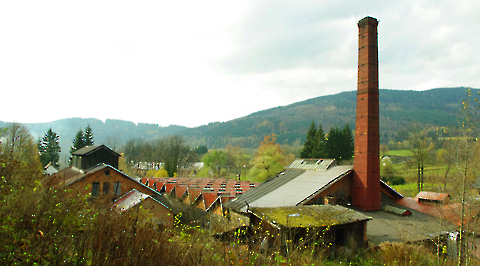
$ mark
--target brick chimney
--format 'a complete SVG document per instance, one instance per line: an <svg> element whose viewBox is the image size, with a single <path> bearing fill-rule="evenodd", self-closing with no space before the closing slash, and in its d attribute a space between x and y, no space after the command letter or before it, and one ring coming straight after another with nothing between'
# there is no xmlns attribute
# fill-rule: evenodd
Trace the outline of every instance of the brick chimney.
<svg viewBox="0 0 480 266"><path fill-rule="evenodd" d="M359 32L358 72L356 119L354 162L352 197L352 204L364 211L369 211L380 210L380 200L381 196L380 187L380 170L379 147L379 91L378 68L378 47L377 30L378 22L375 18L369 17L365 17L358 22Z"/></svg>

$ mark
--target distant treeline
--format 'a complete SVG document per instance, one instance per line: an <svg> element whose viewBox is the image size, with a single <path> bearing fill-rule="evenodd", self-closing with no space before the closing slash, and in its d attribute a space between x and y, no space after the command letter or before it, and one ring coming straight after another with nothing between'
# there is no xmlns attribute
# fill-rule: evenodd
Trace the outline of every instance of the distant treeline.
<svg viewBox="0 0 480 266"><path fill-rule="evenodd" d="M104 122L97 119L68 118L46 123L25 124L35 138L42 137L50 127L60 136L60 144L63 152L60 160L67 154L77 131L90 124L95 133L96 144L106 144L118 150L130 139L142 139L146 141L159 139L165 136L179 135L184 136L187 143L192 147L203 145L211 149L223 148L230 145L248 149L256 149L265 135L275 134L278 144L304 144L308 128L314 120L325 128L342 126L348 123L353 130L355 125L356 91L350 91L311 99L286 106L260 111L240 118L225 122L217 122L195 128L173 125L166 127L162 127L155 124L134 123L122 120L108 119ZM466 88L441 88L418 92L412 91L380 90L380 121L381 143L396 142L403 142L402 137L397 133L411 122L417 121L428 127L438 128L458 126L457 116L462 104L462 100L466 98ZM472 98L476 97L480 89L472 89ZM0 127L6 127L8 123L0 121Z"/></svg>

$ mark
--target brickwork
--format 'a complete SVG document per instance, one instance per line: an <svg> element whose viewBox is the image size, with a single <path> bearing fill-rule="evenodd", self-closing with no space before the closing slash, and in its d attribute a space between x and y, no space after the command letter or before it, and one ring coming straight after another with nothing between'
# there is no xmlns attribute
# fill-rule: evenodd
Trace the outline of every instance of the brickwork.
<svg viewBox="0 0 480 266"><path fill-rule="evenodd" d="M316 205L327 204L325 197L332 197L336 199L327 202L333 204L338 204L343 205L342 202L343 201L347 202L351 197L352 185L352 175L350 174L341 179L307 202L303 205ZM337 202L334 201L337 200Z"/></svg>
<svg viewBox="0 0 480 266"><path fill-rule="evenodd" d="M371 17L366 17L358 22L359 33L358 68L357 99L355 140L354 163L352 198L352 204L357 207L363 210L368 211L380 210L380 173L379 144L379 111L378 56L378 48L377 31L378 21Z"/></svg>
<svg viewBox="0 0 480 266"><path fill-rule="evenodd" d="M99 183L99 195L94 198L101 202L110 203L114 200L125 194L133 189L135 189L141 192L149 195L155 197L157 193L149 189L140 183L133 180L129 178L122 173L108 166L91 174L90 174L78 181L70 185L69 188L77 190L84 195L88 195L92 193L93 185L95 182ZM116 188L115 183L119 181L120 187L119 191L117 191L117 195L115 195L114 188ZM108 192L104 194L104 187L108 182Z"/></svg>
<svg viewBox="0 0 480 266"><path fill-rule="evenodd" d="M153 199L151 198L147 198L139 204L132 208L143 208L149 211L152 215L154 219L163 224L167 227L169 228L173 228L174 224L174 213L170 210Z"/></svg>

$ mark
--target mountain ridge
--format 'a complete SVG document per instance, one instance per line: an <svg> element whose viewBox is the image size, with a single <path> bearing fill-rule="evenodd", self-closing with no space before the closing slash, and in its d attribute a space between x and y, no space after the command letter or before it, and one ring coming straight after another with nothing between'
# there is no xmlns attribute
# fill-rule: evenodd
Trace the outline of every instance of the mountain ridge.
<svg viewBox="0 0 480 266"><path fill-rule="evenodd" d="M246 148L256 148L266 134L276 134L277 142L282 144L303 143L306 132L312 121L321 124L325 132L332 126L344 126L347 122L353 130L355 125L356 91L349 91L330 95L321 96L283 106L263 110L238 118L223 122L215 122L196 127L188 127L177 125L172 125L165 127L147 123L136 123L119 119L108 119L104 121L93 118L66 118L44 123L24 123L36 139L44 135L50 127L60 136L60 143L63 151L69 154L69 147L77 131L85 128L88 124L92 127L96 144L104 143L109 139L115 138L119 143L123 143L132 138L140 138L146 140L150 140L176 134L184 136L192 146L205 145L209 148L222 148L229 144ZM453 88L439 88L422 91L391 90L381 89L379 97L380 101L380 129L382 141L395 138L396 132L413 121L418 121L427 125L452 127L458 124L456 117L462 104L462 100L466 98L466 88L461 87ZM0 128L7 126L6 122L0 121ZM472 89L472 94L478 94L480 89Z"/></svg>

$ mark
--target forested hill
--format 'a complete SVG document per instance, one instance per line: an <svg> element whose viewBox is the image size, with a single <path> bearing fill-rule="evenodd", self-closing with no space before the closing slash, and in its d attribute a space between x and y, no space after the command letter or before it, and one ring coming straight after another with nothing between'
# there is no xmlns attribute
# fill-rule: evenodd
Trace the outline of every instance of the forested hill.
<svg viewBox="0 0 480 266"><path fill-rule="evenodd" d="M291 143L299 138L301 143L303 143L306 132L312 121L320 123L326 132L332 126L342 126L347 123L354 129L355 125L356 91L353 91L315 98L289 105L257 112L241 118L222 123L213 123L206 126L182 130L181 134L187 136L192 143L199 144L206 143L208 147L222 147L228 144L239 145L245 147L256 147L264 135L276 133L278 143ZM424 91L412 91L380 90L380 129L382 141L387 141L395 138L398 131L413 121L418 121L427 125L451 127L458 125L457 116L462 104L462 100L466 98L466 88L440 88ZM479 89L472 89L472 95L477 95Z"/></svg>
<svg viewBox="0 0 480 266"><path fill-rule="evenodd" d="M343 126L346 122L354 129L355 123L356 91L352 91L310 99L289 105L257 112L244 117L225 122L217 122L194 128L179 126L160 127L155 124L135 124L127 121L108 119L104 122L97 119L90 119L72 118L59 120L48 123L25 124L36 138L45 134L50 126L59 134L63 151L69 152L69 147L78 129L84 129L89 123L93 130L96 143L104 143L108 140L116 139L117 144L121 144L132 138L141 138L148 140L174 134L184 135L191 145L205 145L209 148L222 148L229 144L236 145L246 148L254 148L258 146L264 135L275 133L278 143L303 143L306 132L312 121L321 124L326 132L332 126ZM395 138L396 132L413 121L418 121L427 125L448 127L458 125L457 118L463 101L466 97L466 88L440 88L424 91L410 91L380 90L380 127L382 141L387 141ZM480 90L472 88L472 95L476 95ZM0 127L5 127L6 123L0 121Z"/></svg>

